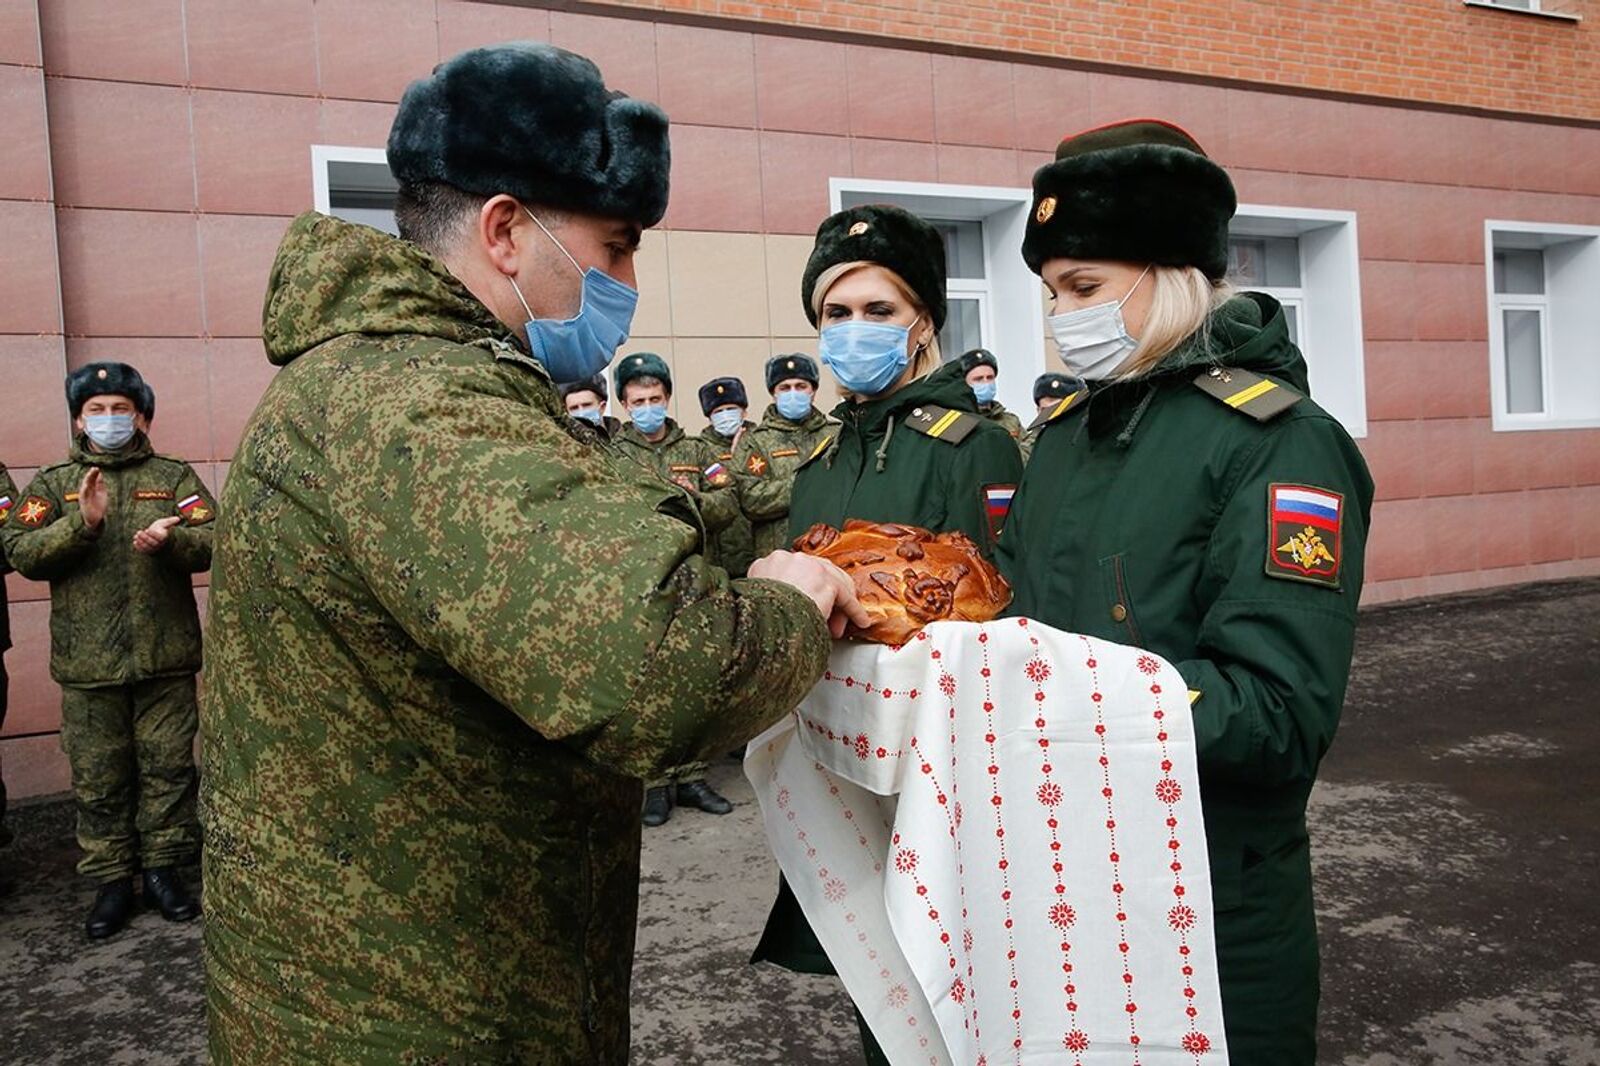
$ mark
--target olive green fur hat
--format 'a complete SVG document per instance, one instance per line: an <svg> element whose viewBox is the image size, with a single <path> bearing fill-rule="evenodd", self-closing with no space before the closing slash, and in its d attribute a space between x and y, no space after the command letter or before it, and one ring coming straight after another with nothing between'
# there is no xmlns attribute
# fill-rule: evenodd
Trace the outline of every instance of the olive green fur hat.
<svg viewBox="0 0 1600 1066"><path fill-rule="evenodd" d="M816 388L819 383L819 371L816 361L809 356L802 353L789 353L772 356L767 362L765 368L765 382L769 394L773 394L778 384L785 380L794 379L804 380Z"/></svg>
<svg viewBox="0 0 1600 1066"><path fill-rule="evenodd" d="M155 412L155 397L153 391L136 368L128 364L119 362L95 362L84 365L67 376L65 383L66 397L71 417L78 418L86 402L95 396L118 395L128 398L134 405L135 409L147 419L153 419Z"/></svg>
<svg viewBox="0 0 1600 1066"><path fill-rule="evenodd" d="M865 205L838 212L823 221L817 231L815 244L803 275L801 297L805 312L813 327L819 324L811 299L818 278L831 267L860 260L886 267L901 277L926 309L936 330L942 328L946 315L946 259L943 239L933 226L902 208L888 205Z"/></svg>
<svg viewBox="0 0 1600 1066"><path fill-rule="evenodd" d="M1193 137L1178 127L1160 120L1138 119L1095 128L1061 141L1054 161L1035 171L1032 209L1023 244L1023 259L1036 274L1050 258L1103 259L1197 268L1215 281L1225 276L1228 259L1228 223L1237 208L1236 192L1226 172L1208 158Z"/></svg>
<svg viewBox="0 0 1600 1066"><path fill-rule="evenodd" d="M391 171L402 185L433 181L486 197L504 193L530 204L633 221L647 227L658 223L666 211L670 162L667 117L657 106L606 88L599 70L588 58L539 42L513 42L465 51L437 66L429 77L413 82L404 93L388 138L387 157Z"/></svg>
<svg viewBox="0 0 1600 1066"><path fill-rule="evenodd" d="M670 369L663 359L657 353L641 352L626 356L618 364L613 375L615 390L618 398L622 399L625 386L631 381L643 377L657 377L663 384L668 394L672 393L672 381Z"/></svg>

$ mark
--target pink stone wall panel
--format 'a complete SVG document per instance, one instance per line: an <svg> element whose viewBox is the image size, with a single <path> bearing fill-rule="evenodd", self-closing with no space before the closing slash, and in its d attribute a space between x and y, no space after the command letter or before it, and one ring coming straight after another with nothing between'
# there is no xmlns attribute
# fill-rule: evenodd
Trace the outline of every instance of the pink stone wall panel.
<svg viewBox="0 0 1600 1066"><path fill-rule="evenodd" d="M281 217L228 215L202 215L199 219L200 249L204 303L205 332L214 337L257 337L261 334L263 300L270 271L278 246L290 219Z"/></svg>
<svg viewBox="0 0 1600 1066"><path fill-rule="evenodd" d="M41 64L37 10L37 0L0 0L0 63L25 65L37 67Z"/></svg>
<svg viewBox="0 0 1600 1066"><path fill-rule="evenodd" d="M1010 149L1019 145L1012 77L1014 64L955 56L934 55L932 59L935 138L942 144L968 145Z"/></svg>
<svg viewBox="0 0 1600 1066"><path fill-rule="evenodd" d="M1056 147L1065 136L1087 128L1092 124L1091 88L1097 77L1082 72L1043 67L1016 65L1013 70L1013 100L1018 147L1053 154Z"/></svg>
<svg viewBox="0 0 1600 1066"><path fill-rule="evenodd" d="M199 336L201 328L197 225L194 215L133 211L63 209L57 217L66 324L68 334L110 336Z"/></svg>
<svg viewBox="0 0 1600 1066"><path fill-rule="evenodd" d="M44 736L0 740L0 753L8 792L14 798L20 799L31 796L51 795L67 791L70 787L70 771L65 755L61 752L58 735L50 734Z"/></svg>
<svg viewBox="0 0 1600 1066"><path fill-rule="evenodd" d="M2 736L57 731L60 726L60 702L59 689L49 676L49 606L47 585L37 584L26 599L13 598L9 605L13 648L5 654L5 664L9 679L8 706Z"/></svg>
<svg viewBox="0 0 1600 1066"><path fill-rule="evenodd" d="M0 200L0 279L4 279L4 290L0 297L0 333L26 333L57 332L62 328L58 293L56 235L53 231L54 214L49 203Z"/></svg>
<svg viewBox="0 0 1600 1066"><path fill-rule="evenodd" d="M398 107L395 103L327 99L320 102L317 142L324 145L384 148Z"/></svg>
<svg viewBox="0 0 1600 1066"><path fill-rule="evenodd" d="M836 134L849 134L849 91L841 65L842 50L836 45L818 41L764 36L754 38L754 55L758 117L763 129Z"/></svg>
<svg viewBox="0 0 1600 1066"><path fill-rule="evenodd" d="M314 96L318 92L317 32L314 0L184 0L184 17L191 83L198 87L233 89Z"/></svg>
<svg viewBox="0 0 1600 1066"><path fill-rule="evenodd" d="M42 200L50 196L50 158L46 117L44 81L42 71L35 67L0 65L0 162L0 198ZM0 37L5 27L0 23Z"/></svg>
<svg viewBox="0 0 1600 1066"><path fill-rule="evenodd" d="M657 101L674 122L750 128L756 125L754 46L751 34L680 26L658 25L656 46L659 55L665 58L658 69L659 93Z"/></svg>
<svg viewBox="0 0 1600 1066"><path fill-rule="evenodd" d="M49 126L57 203L65 206L121 208L166 211L190 211L195 205L195 175L191 131L190 96L183 88L72 78L52 78L48 84Z"/></svg>
<svg viewBox="0 0 1600 1066"><path fill-rule="evenodd" d="M24 483L24 471L61 460L69 443L63 388L64 360L62 339L57 335L0 335L0 393L4 398L4 419L0 423L0 461L4 461L20 488Z"/></svg>
<svg viewBox="0 0 1600 1066"><path fill-rule="evenodd" d="M665 222L666 228L731 232L760 232L762 222L761 164L757 131L698 126L676 126L672 133L672 195Z"/></svg>
<svg viewBox="0 0 1600 1066"><path fill-rule="evenodd" d="M182 0L41 0L39 5L45 65L50 75L173 85L182 85L187 78Z"/></svg>
<svg viewBox="0 0 1600 1066"><path fill-rule="evenodd" d="M845 52L850 96L851 133L859 136L927 142L934 140L934 115L932 95L932 62L928 53L900 52L850 45Z"/></svg>
<svg viewBox="0 0 1600 1066"><path fill-rule="evenodd" d="M1536 563L1570 560L1576 556L1578 532L1574 524L1575 512L1573 492L1557 489L1530 490L1525 496L1526 502L1525 514L1529 537L1530 561Z"/></svg>
<svg viewBox="0 0 1600 1066"><path fill-rule="evenodd" d="M1419 449L1410 460L1422 469L1422 495L1437 497L1468 495L1474 491L1473 447L1474 423L1469 419L1430 419L1420 422Z"/></svg>
<svg viewBox="0 0 1600 1066"><path fill-rule="evenodd" d="M1399 421L1370 421L1368 435L1358 443L1375 483L1375 498L1380 501L1415 498L1422 495L1423 477L1422 467L1418 460L1422 435L1422 423L1412 420Z"/></svg>
<svg viewBox="0 0 1600 1066"><path fill-rule="evenodd" d="M1478 570L1478 540L1472 533L1478 522L1487 517L1483 498L1464 495L1423 500L1426 525L1423 538L1427 553L1426 574L1438 574Z"/></svg>
<svg viewBox="0 0 1600 1066"><path fill-rule="evenodd" d="M946 184L992 186L1013 186L1018 178L1015 150L951 144L939 144L936 155L939 181Z"/></svg>
<svg viewBox="0 0 1600 1066"><path fill-rule="evenodd" d="M315 7L318 72L323 96L380 101L397 101L410 81L426 76L439 59L434 0L317 0Z"/></svg>
<svg viewBox="0 0 1600 1066"><path fill-rule="evenodd" d="M1432 501L1424 499L1400 499L1374 503L1367 549L1365 578L1371 582L1421 576L1430 572L1428 547L1426 541L1430 521L1429 506Z"/></svg>
<svg viewBox="0 0 1600 1066"><path fill-rule="evenodd" d="M851 172L851 142L845 138L809 134L762 131L759 142L765 227L768 233L811 234L829 213L829 179Z"/></svg>
<svg viewBox="0 0 1600 1066"><path fill-rule="evenodd" d="M648 100L659 100L655 27L649 22L608 19L562 11L552 11L550 17L551 39L554 44L589 57L600 68L608 86Z"/></svg>
<svg viewBox="0 0 1600 1066"><path fill-rule="evenodd" d="M210 370L209 382L213 412L214 458L227 461L234 455L246 424L277 369L268 361L260 341L253 339L218 339L208 343Z"/></svg>
<svg viewBox="0 0 1600 1066"><path fill-rule="evenodd" d="M196 172L200 209L205 212L294 215L312 206L312 174L309 147L319 139L319 106L314 98L200 90L193 95Z"/></svg>
<svg viewBox="0 0 1600 1066"><path fill-rule="evenodd" d="M551 33L549 11L487 3L458 2L454 0L440 0L437 11L439 55L443 60L468 49L511 40L549 41Z"/></svg>
<svg viewBox="0 0 1600 1066"><path fill-rule="evenodd" d="M856 137L851 140L853 176L881 180L934 182L938 180L938 168L936 146L927 143L883 140Z"/></svg>

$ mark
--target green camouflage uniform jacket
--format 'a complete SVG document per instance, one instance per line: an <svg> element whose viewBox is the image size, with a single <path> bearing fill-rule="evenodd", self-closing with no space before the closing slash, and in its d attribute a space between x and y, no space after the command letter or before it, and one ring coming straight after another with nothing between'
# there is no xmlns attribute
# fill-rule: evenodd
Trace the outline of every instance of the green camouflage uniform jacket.
<svg viewBox="0 0 1600 1066"><path fill-rule="evenodd" d="M84 688L119 685L195 673L201 668L201 631L190 575L210 568L215 502L192 468L180 460L156 454L142 433L123 450L112 453L93 452L84 436L75 439L68 461L38 471L0 528L8 562L27 578L51 584L51 675L58 684ZM108 495L107 513L99 531L85 527L78 505L78 487L90 467L99 467ZM135 533L162 517L181 516L162 550L152 555L139 554L131 545Z"/></svg>
<svg viewBox="0 0 1600 1066"><path fill-rule="evenodd" d="M228 478L210 611L208 683L202 706L208 1003L214 1062L623 1064L628 1056L630 976L638 894L640 777L737 745L792 707L821 674L830 644L824 621L809 600L785 584L729 580L702 560L701 520L689 496L601 445L596 431L566 416L548 376L442 264L406 241L313 213L291 224L271 273L263 326L269 359L282 366L250 421Z"/></svg>
<svg viewBox="0 0 1600 1066"><path fill-rule="evenodd" d="M837 433L839 426L814 407L803 421L796 423L782 416L774 403L768 407L760 424L742 437L732 463L741 510L752 525L754 556L759 558L779 549L788 549L792 543L789 533L789 510L796 471L823 443Z"/></svg>
<svg viewBox="0 0 1600 1066"><path fill-rule="evenodd" d="M716 561L736 577L744 575L756 556L754 551L752 526L750 521L736 505L734 514L727 526L714 537ZM708 426L700 435L700 439L730 476L736 478L735 460L732 439L721 435ZM743 430L746 436L755 428L755 424L747 419L743 423ZM737 500L737 486L730 494Z"/></svg>
<svg viewBox="0 0 1600 1066"><path fill-rule="evenodd" d="M1020 444L1024 430L1019 417L1007 409L998 401L994 401L986 405L979 405L979 413L987 419L999 425L1008 432L1010 436Z"/></svg>
<svg viewBox="0 0 1600 1066"><path fill-rule="evenodd" d="M1041 430L999 546L998 563L1016 591L1008 613L1156 652L1172 662L1189 683L1213 895L1222 1000L1229 1052L1238 1063L1313 1063L1318 999L1318 954L1305 808L1321 761L1335 734L1351 665L1374 483L1357 448L1340 425L1307 397L1306 363L1289 340L1282 309L1267 295L1243 294L1221 307L1209 322L1209 347L1188 343L1143 377L1095 385L1075 402L1058 407ZM1298 518L1296 499L1318 499L1322 517Z"/></svg>
<svg viewBox="0 0 1600 1066"><path fill-rule="evenodd" d="M696 503L708 535L709 549L705 554L714 564L724 565L717 554L718 538L738 515L737 499L732 490L733 479L725 464L718 468L718 450L699 438L687 435L675 420L668 418L665 423L665 435L660 442L650 443L629 420L612 439L621 452L631 459L685 489Z"/></svg>

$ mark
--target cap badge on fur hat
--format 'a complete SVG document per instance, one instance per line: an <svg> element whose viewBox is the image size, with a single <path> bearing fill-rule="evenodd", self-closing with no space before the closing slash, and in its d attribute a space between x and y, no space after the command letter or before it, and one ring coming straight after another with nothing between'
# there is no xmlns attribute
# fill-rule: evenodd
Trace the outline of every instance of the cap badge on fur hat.
<svg viewBox="0 0 1600 1066"><path fill-rule="evenodd" d="M100 380L105 380L108 376L107 370L102 368L97 373L97 378Z"/></svg>
<svg viewBox="0 0 1600 1066"><path fill-rule="evenodd" d="M1053 196L1047 196L1040 201L1035 216L1037 223L1043 224L1049 221L1054 215L1058 200Z"/></svg>
<svg viewBox="0 0 1600 1066"><path fill-rule="evenodd" d="M867 232L870 228L870 223L864 221L858 221L851 225L848 230L847 235L852 237L859 236Z"/></svg>

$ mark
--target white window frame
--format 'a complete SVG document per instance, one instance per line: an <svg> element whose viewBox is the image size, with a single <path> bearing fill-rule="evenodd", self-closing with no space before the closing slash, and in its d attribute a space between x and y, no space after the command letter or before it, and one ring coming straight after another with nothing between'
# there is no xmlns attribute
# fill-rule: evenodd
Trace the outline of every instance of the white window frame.
<svg viewBox="0 0 1600 1066"><path fill-rule="evenodd" d="M1352 211L1240 203L1228 230L1231 237L1289 237L1296 238L1300 257L1300 288L1254 288L1295 307L1300 347L1308 365L1312 397L1356 438L1367 436L1364 341L1362 318L1357 214Z"/></svg>
<svg viewBox="0 0 1600 1066"><path fill-rule="evenodd" d="M1600 427L1600 226L1529 222L1490 219L1484 222L1485 280L1488 321L1492 426L1495 431L1532 431ZM1542 412L1513 414L1508 410L1503 317L1504 310L1534 310L1540 312ZM1494 278L1495 251L1533 249L1542 251L1545 276L1542 294L1496 293Z"/></svg>
<svg viewBox="0 0 1600 1066"><path fill-rule="evenodd" d="M1582 16L1575 13L1550 9L1545 6L1546 0L1530 0L1527 7L1507 3L1503 0L1462 0L1464 6L1482 8L1499 11L1573 22L1582 22Z"/></svg>
<svg viewBox="0 0 1600 1066"><path fill-rule="evenodd" d="M1021 259L1020 250L1032 204L1031 189L834 177L829 180L830 211L841 211L845 194L872 196L932 219L982 222L985 279L948 279L947 298L979 300L981 342L1000 359L998 399L1027 423L1035 410L1031 385L1046 369L1044 335L1040 319L1041 283ZM948 358L962 353L942 353Z"/></svg>
<svg viewBox="0 0 1600 1066"><path fill-rule="evenodd" d="M313 186L313 207L317 212L332 215L330 177L330 164L337 162L383 165L387 170L388 165L386 148L379 148L312 144L311 155Z"/></svg>

